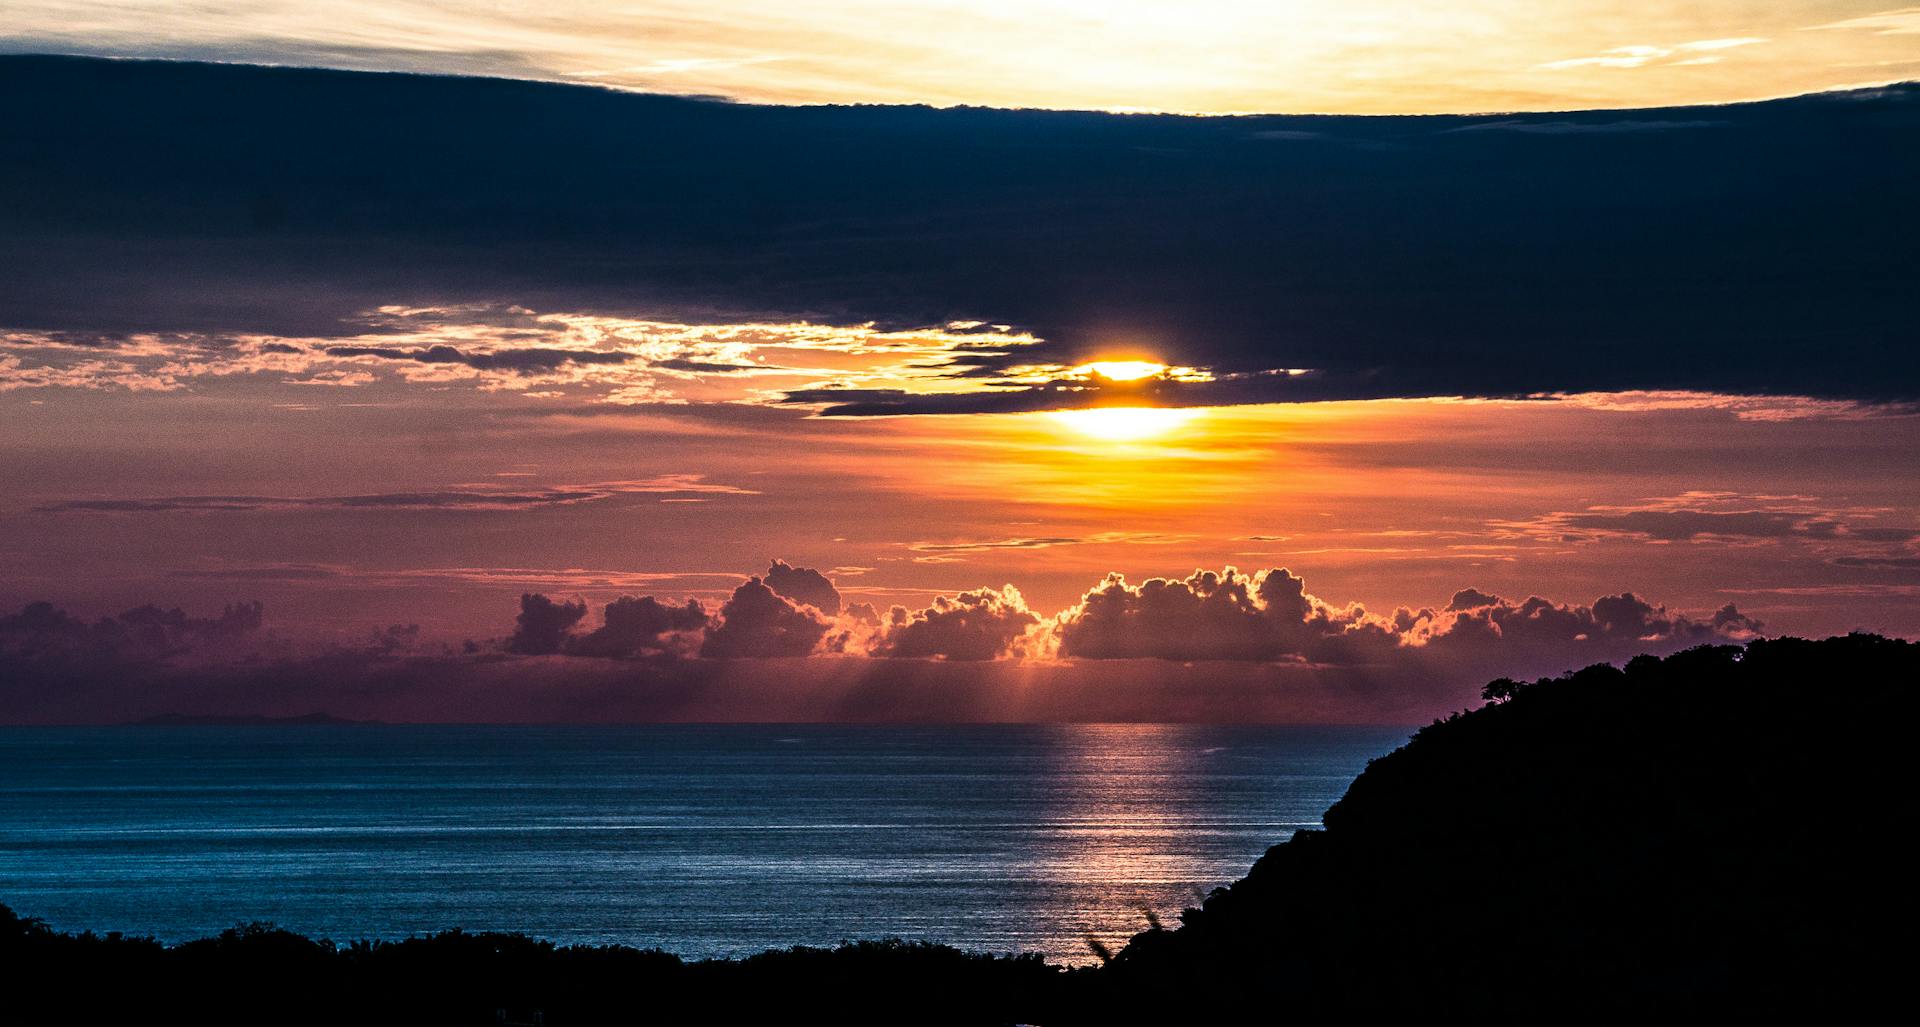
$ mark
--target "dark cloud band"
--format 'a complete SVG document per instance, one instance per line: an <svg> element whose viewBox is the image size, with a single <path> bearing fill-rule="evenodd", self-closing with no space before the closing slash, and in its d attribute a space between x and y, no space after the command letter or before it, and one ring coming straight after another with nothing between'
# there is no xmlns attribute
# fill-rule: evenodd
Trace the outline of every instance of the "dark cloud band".
<svg viewBox="0 0 1920 1027"><path fill-rule="evenodd" d="M518 82L201 65L0 57L0 92L28 98L0 130L0 307L16 327L97 336L137 330L239 332L341 339L355 313L390 303L522 303L537 309L640 313L678 310L908 327L989 318L1043 338L1025 358L1065 366L1118 347L1213 371L1217 382L1146 384L1133 400L1184 404L1665 389L1896 401L1920 400L1920 349L1911 345L1920 275L1920 89L1908 86L1703 109L1470 117L1189 117L887 107L756 107ZM841 414L957 413L1088 405L1072 388L995 384L996 357L953 368L982 388L944 397L822 391L790 397ZM529 371L626 356L532 349L475 353L367 345L355 357ZM571 158L553 160L553 139L566 138Z"/></svg>

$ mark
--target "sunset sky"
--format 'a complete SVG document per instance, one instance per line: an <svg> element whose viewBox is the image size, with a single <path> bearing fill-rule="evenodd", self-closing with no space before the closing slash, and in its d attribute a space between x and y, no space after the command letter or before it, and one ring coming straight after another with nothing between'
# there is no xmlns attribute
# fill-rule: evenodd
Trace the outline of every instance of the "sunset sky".
<svg viewBox="0 0 1920 1027"><path fill-rule="evenodd" d="M1857 3L1505 3L888 4L24 3L0 10L0 51L477 75L563 85L0 56L0 152L0 664L0 718L115 719L187 707L431 719L822 719L890 716L1406 720L1451 710L1492 674L1540 674L1703 642L1860 629L1920 636L1920 358L1914 345L1920 89L1886 84L1920 76L1920 9ZM852 102L1268 115L1228 118L764 105ZM965 670L980 695L926 705ZM152 602L183 615L98 621ZM113 675L165 683L130 698Z"/></svg>
<svg viewBox="0 0 1920 1027"><path fill-rule="evenodd" d="M16 0L0 13L0 45L9 51L169 58L516 77L773 103L917 103L1205 113L1416 113L1652 106L1742 100L1909 79L1920 73L1920 7L1889 7L1885 0L1717 0L1679 4L1662 0L1481 0L1202 0L1173 4L1133 0L556 0L544 3L484 3L473 0L218 0L190 5L154 0Z"/></svg>

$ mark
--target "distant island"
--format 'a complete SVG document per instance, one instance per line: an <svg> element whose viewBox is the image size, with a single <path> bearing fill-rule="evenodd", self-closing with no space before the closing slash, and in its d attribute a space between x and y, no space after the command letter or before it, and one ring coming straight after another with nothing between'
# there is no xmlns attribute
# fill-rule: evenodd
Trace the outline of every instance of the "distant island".
<svg viewBox="0 0 1920 1027"><path fill-rule="evenodd" d="M64 934L0 906L0 959L11 979L0 1017L19 1023L136 1022L182 1017L199 1024L773 1023L1000 1024L1224 1023L1281 1021L1522 1023L1771 1020L1800 1013L1826 1022L1907 1004L1916 896L1906 838L1920 825L1911 739L1920 714L1920 645L1862 634L1816 641L1785 638L1700 648L1531 682L1491 681L1482 707L1435 723L1369 766L1325 817L1325 830L1300 832L1169 927L1154 923L1099 966L1066 970L1034 956L986 956L928 944L884 940L690 963L668 953L619 947L560 946L516 935L451 932L393 942L319 942L259 924L175 946L120 935Z"/></svg>
<svg viewBox="0 0 1920 1027"><path fill-rule="evenodd" d="M324 712L314 712L306 714L290 716L232 715L165 713L129 722L134 726L172 727L177 726L308 726L377 725L384 722L376 720L358 720L338 717Z"/></svg>

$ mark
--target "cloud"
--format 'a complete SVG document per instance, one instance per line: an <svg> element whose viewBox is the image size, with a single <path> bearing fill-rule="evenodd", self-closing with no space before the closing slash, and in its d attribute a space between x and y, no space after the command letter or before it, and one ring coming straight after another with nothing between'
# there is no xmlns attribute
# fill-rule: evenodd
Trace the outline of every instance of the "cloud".
<svg viewBox="0 0 1920 1027"><path fill-rule="evenodd" d="M1768 39L1761 37L1732 37L1702 40L1678 44L1676 48L1683 51L1715 51L1768 43Z"/></svg>
<svg viewBox="0 0 1920 1027"><path fill-rule="evenodd" d="M86 359L28 365L20 356L0 353L0 393L51 388L107 392L161 393L175 391L184 387L182 379L177 375L145 368L130 360Z"/></svg>
<svg viewBox="0 0 1920 1027"><path fill-rule="evenodd" d="M1702 537L1733 538L1780 538L1793 537L1830 538L1839 530L1836 522L1822 517L1788 512L1756 511L1644 510L1619 513L1558 514L1554 521L1571 529L1638 536L1665 541L1687 541Z"/></svg>
<svg viewBox="0 0 1920 1027"><path fill-rule="evenodd" d="M1191 536L1144 532L1102 532L1083 536L1044 536L941 542L914 542L906 544L906 548L917 555L914 562L923 563L958 562L959 556L1010 550L1035 550L1074 545L1103 544L1138 544L1149 545L1170 544L1188 540Z"/></svg>
<svg viewBox="0 0 1920 1027"><path fill-rule="evenodd" d="M1560 60L1537 65L1540 69L1555 70L1583 67L1640 68L1654 60L1671 55L1673 51L1668 48L1645 45L1629 45L1610 49L1598 55Z"/></svg>
<svg viewBox="0 0 1920 1027"><path fill-rule="evenodd" d="M1763 628L1730 605L1708 617L1687 617L1625 592L1582 605L1555 603L1536 596L1516 603L1473 588L1460 589L1442 609L1401 607L1376 615L1358 604L1336 605L1307 592L1304 579L1283 568L1253 572L1197 570L1183 579L1151 578L1135 586L1116 572L1051 619L1032 609L1014 585L937 596L926 608L893 607L883 616L863 602L846 606L826 575L775 560L767 576L744 580L714 616L692 599L677 607L649 597L626 597L607 607L607 628L585 637L567 635L586 607L562 606L540 595L522 596L522 620L532 611L539 625L566 622L542 635L536 649L511 641L508 650L621 658L678 653L709 659L772 659L827 655L897 659L1091 661L1145 660L1389 668L1453 680L1516 662L1532 673L1574 652L1605 661L1654 648L1757 635Z"/></svg>
<svg viewBox="0 0 1920 1027"><path fill-rule="evenodd" d="M204 649L220 650L259 631L264 609L258 602L229 604L217 618L195 618L178 608L163 608L149 604L89 623L75 618L48 602L35 602L10 615L0 616L0 659L40 661L156 660L184 655Z"/></svg>
<svg viewBox="0 0 1920 1027"><path fill-rule="evenodd" d="M1117 381L1062 366L1027 367L1022 375L986 382L987 388L974 390L881 388L835 385L787 390L780 394L779 403L816 407L824 417L897 416L915 414L997 414L1110 407L1220 406L1274 402L1297 402L1392 395L1395 390L1374 371L1367 382L1346 373L1295 369L1276 369L1252 372L1200 371L1203 377L1156 376Z"/></svg>
<svg viewBox="0 0 1920 1027"><path fill-rule="evenodd" d="M1891 571L1907 571L1920 570L1920 556L1897 556L1844 556L1832 558L1829 562L1836 566L1860 569Z"/></svg>
<svg viewBox="0 0 1920 1027"><path fill-rule="evenodd" d="M626 352L609 352L532 348L466 352L451 346L437 345L419 349L363 346L332 346L324 350L327 356L346 358L365 357L430 364L459 364L479 370L495 370L523 374L554 370L566 364L622 364L637 359L637 354Z"/></svg>
<svg viewBox="0 0 1920 1027"><path fill-rule="evenodd" d="M697 374L731 374L771 370L763 365L730 363L686 358L672 358L650 362L650 366L666 370L687 372Z"/></svg>
<svg viewBox="0 0 1920 1027"><path fill-rule="evenodd" d="M1907 7L1811 27L1816 30L1851 30L1868 31L1878 35L1920 34L1920 7Z"/></svg>
<svg viewBox="0 0 1920 1027"><path fill-rule="evenodd" d="M187 579L245 581L318 581L343 577L341 568L321 565L289 563L260 566L237 566L173 570L168 573L169 577Z"/></svg>
<svg viewBox="0 0 1920 1027"><path fill-rule="evenodd" d="M623 596L605 606L602 627L584 635L572 635L572 628L587 614L585 604L559 604L541 593L523 594L519 625L506 647L509 652L528 654L568 653L575 656L620 659L666 655L695 655L710 659L764 659L808 656L820 648L842 611L841 597L829 578L812 569L796 567L776 558L764 577L751 577L737 586L716 613L710 613L694 598L677 605L649 596Z"/></svg>
<svg viewBox="0 0 1920 1027"><path fill-rule="evenodd" d="M103 333L50 330L38 332L0 332L0 344L11 348L70 347L89 350L117 350L126 346L129 341L126 337Z"/></svg>
<svg viewBox="0 0 1920 1027"><path fill-rule="evenodd" d="M1014 652L1017 643L1041 623L1041 617L1028 608L1023 596L1011 584L999 589L985 588L937 598L929 607L914 612L895 605L889 613L884 630L872 652L874 656L898 658L932 658L969 661L1001 660Z"/></svg>
<svg viewBox="0 0 1920 1027"><path fill-rule="evenodd" d="M166 332L256 340L259 348L151 358L73 346L65 358L8 348L0 388L202 389L225 370L255 386L346 368L424 384L460 378L507 393L564 391L571 404L733 400L779 401L833 414L968 413L1126 403L1174 405L1427 396L1509 397L1640 390L1887 403L1920 399L1920 352L1905 344L1914 315L1912 238L1919 234L1920 106L1911 87L1710 108L1513 116L1503 131L1452 132L1490 118L1139 118L1045 111L761 107L516 82L7 57L0 71L11 91L44 99L7 128L36 142L9 161L9 187L35 200L0 237L0 328L119 338ZM1058 373L1099 357L1120 338L1217 379L1121 389ZM1747 36L1580 56L1647 63L1742 53ZM1009 339L965 360L959 321L1012 326ZM729 326L734 341L637 324L663 313ZM476 331L473 305L561 311ZM296 108L335 128L323 138L253 114ZM714 366L779 365L792 379L653 366L675 360ZM550 160L553 124L571 125L585 163ZM1250 144L1249 133L1324 133L1341 145ZM810 153L816 171L797 177L766 153ZM369 325L366 310L428 311ZM1580 146L1539 145L1578 124ZM752 336L752 326L787 326L779 340ZM215 176L198 156L228 153Z"/></svg>
<svg viewBox="0 0 1920 1027"><path fill-rule="evenodd" d="M651 596L638 597L624 596L605 605L603 626L588 634L569 640L565 650L574 655L609 658L626 658L674 651L679 638L700 633L709 623L708 614L699 602L688 598L681 607L664 603Z"/></svg>
<svg viewBox="0 0 1920 1027"><path fill-rule="evenodd" d="M1197 571L1183 580L1151 579L1134 587L1115 574L1049 625L1060 657L1078 660L1141 660L1290 664L1351 671L1362 681L1445 691L1458 684L1503 675L1533 676L1588 663L1622 660L1642 652L1668 652L1696 644L1742 640L1760 635L1764 626L1730 604L1701 619L1670 611L1628 592L1602 597L1589 605L1563 604L1535 596L1516 603L1473 588L1459 589L1444 609L1398 607L1387 615L1374 615L1358 605L1336 606L1307 592L1304 580L1283 568L1244 574L1230 567L1219 572Z"/></svg>
<svg viewBox="0 0 1920 1027"><path fill-rule="evenodd" d="M813 653L832 626L831 622L810 606L796 604L777 593L759 577L753 577L737 587L721 609L719 625L708 631L699 651L702 657L714 659L800 657Z"/></svg>
<svg viewBox="0 0 1920 1027"><path fill-rule="evenodd" d="M841 390L867 381L937 390L952 378L980 378L984 384L1003 385L1008 374L1027 381L1054 374L1078 383L1098 381L1081 370L1026 361L1018 352L1039 340L1001 327L962 322L904 330L809 323L684 323L563 311L539 313L518 304L471 303L448 306L410 307L389 304L352 314L358 333L348 340L292 339L258 334L84 335L60 330L0 331L0 357L9 373L0 376L0 390L63 388L181 391L250 378L270 378L279 386L470 388L536 399L559 399L618 405L680 404L693 395L703 402L777 403L779 393L742 379L772 378ZM1205 379L1195 368L1168 369L1176 380Z"/></svg>
<svg viewBox="0 0 1920 1027"><path fill-rule="evenodd" d="M1497 597L1472 588L1457 591L1444 609L1448 611L1466 610L1497 605L1501 600Z"/></svg>
<svg viewBox="0 0 1920 1027"><path fill-rule="evenodd" d="M1285 568L1243 573L1231 568L1133 584L1113 574L1050 619L1031 608L1014 586L975 589L879 614L866 603L845 604L837 617L779 594L761 577L746 578L716 612L697 601L627 595L606 604L600 627L583 633L587 603L524 592L511 635L495 643L433 649L413 624L374 629L358 644L302 643L262 634L262 606L238 603L208 619L150 605L89 623L42 602L0 618L0 721L93 722L168 712L297 713L319 709L364 719L614 719L781 720L891 719L1326 720L1401 724L1458 709L1492 676L1530 677L1635 655L1756 637L1765 627L1730 604L1701 617L1686 615L1624 591L1581 606L1532 597L1516 602L1471 587L1458 590L1443 609L1398 607L1386 615L1322 600ZM787 565L785 580L819 586L812 571Z"/></svg>
<svg viewBox="0 0 1920 1027"><path fill-rule="evenodd" d="M1363 648L1395 645L1384 623L1368 617L1362 607L1334 608L1305 593L1303 581L1283 568L1246 576L1230 566L1220 572L1198 570L1184 580L1152 578L1135 587L1116 573L1055 620L1060 656L1094 659L1245 660L1274 661L1292 658L1313 661L1344 658Z"/></svg>
<svg viewBox="0 0 1920 1027"><path fill-rule="evenodd" d="M584 602L556 602L542 594L528 593L522 595L515 629L505 645L508 652L524 655L548 655L558 653L567 645L572 628L586 616L587 608Z"/></svg>
<svg viewBox="0 0 1920 1027"><path fill-rule="evenodd" d="M773 592L796 603L811 606L830 617L838 615L841 611L841 597L832 582L816 570L794 567L781 560L775 559L764 576L765 585Z"/></svg>
<svg viewBox="0 0 1920 1027"><path fill-rule="evenodd" d="M698 584L704 592L712 582L734 583L740 575L727 571L646 572L640 571L574 567L556 568L447 566L383 570L357 570L352 573L360 580L402 585L429 585L440 587L459 585L502 588L517 592L527 588L582 590L658 588L669 585Z"/></svg>
<svg viewBox="0 0 1920 1027"><path fill-rule="evenodd" d="M1407 621L1410 636L1421 639L1430 653L1475 668L1494 666L1505 660L1531 665L1577 653L1591 654L1592 660L1616 660L1640 650L1665 650L1708 642L1746 639L1760 634L1764 626L1729 604L1705 619L1690 618L1644 600L1630 592L1599 598L1587 606L1555 603L1537 596L1516 603L1479 593L1475 599L1492 601L1435 615L1421 610Z"/></svg>
<svg viewBox="0 0 1920 1027"><path fill-rule="evenodd" d="M1052 536L1048 537L1029 537L945 543L922 542L908 543L907 547L916 552L933 554L986 552L1009 549L1038 549L1082 543L1082 538L1067 536Z"/></svg>
<svg viewBox="0 0 1920 1027"><path fill-rule="evenodd" d="M1708 493L1688 493L1639 507L1596 506L1581 512L1555 512L1527 521L1501 522L1496 526L1533 538L1555 541L1588 541L1600 538L1637 538L1665 542L1688 542L1703 539L1724 540L1862 542L1904 542L1920 539L1920 529L1860 524L1861 517L1843 510L1822 510L1803 497L1757 497Z"/></svg>
<svg viewBox="0 0 1920 1027"><path fill-rule="evenodd" d="M1597 55L1553 61L1538 65L1542 70L1561 70L1585 67L1617 68L1626 69L1647 67L1657 61L1690 53L1708 53L1767 43L1768 39L1757 37L1735 37L1700 40L1663 46L1653 45L1629 45L1612 48ZM1670 66L1701 63L1703 58L1683 58L1673 62Z"/></svg>
<svg viewBox="0 0 1920 1027"><path fill-rule="evenodd" d="M565 505L605 498L609 493L577 490L548 490L537 492L499 492L452 490L320 497L216 496L180 496L149 499L106 500L70 500L34 507L36 513L101 512L138 513L193 511L240 511L300 509L391 509L508 510L550 505Z"/></svg>
<svg viewBox="0 0 1920 1027"><path fill-rule="evenodd" d="M1570 135L1639 133L1705 129L1726 126L1729 122L1692 119L1686 120L1542 121L1538 120L1504 120L1474 124L1448 130L1452 132L1479 132L1494 131L1541 135Z"/></svg>
<svg viewBox="0 0 1920 1027"><path fill-rule="evenodd" d="M705 481L703 476L683 474L532 490L518 490L478 487L410 492L335 496L283 497L240 495L182 496L133 499L71 499L33 507L39 513L96 512L115 513L211 512L317 509L353 510L362 509L505 511L594 502L622 495L647 494L696 494L757 495L753 490Z"/></svg>

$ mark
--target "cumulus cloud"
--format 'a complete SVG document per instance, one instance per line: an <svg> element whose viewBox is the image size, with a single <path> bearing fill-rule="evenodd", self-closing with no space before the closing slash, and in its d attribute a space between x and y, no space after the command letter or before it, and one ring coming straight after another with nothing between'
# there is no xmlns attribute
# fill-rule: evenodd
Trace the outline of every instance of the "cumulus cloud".
<svg viewBox="0 0 1920 1027"><path fill-rule="evenodd" d="M571 640L567 646L568 653L583 656L625 658L676 650L676 640L705 629L709 620L707 612L697 600L689 599L679 606L664 603L651 596L625 596L606 604L602 627L588 634Z"/></svg>
<svg viewBox="0 0 1920 1027"><path fill-rule="evenodd" d="M418 624L394 624L371 631L370 650L375 653L383 655L391 655L413 651L419 645L421 629Z"/></svg>
<svg viewBox="0 0 1920 1027"><path fill-rule="evenodd" d="M244 651L243 643L260 630L264 609L258 601L229 604L217 618L192 617L179 608L163 608L151 603L87 623L45 601L28 604L16 613L0 617L0 661L50 662L58 664L140 662L186 657L237 656Z"/></svg>
<svg viewBox="0 0 1920 1027"><path fill-rule="evenodd" d="M1576 655L1586 660L1611 660L1643 651L1758 635L1763 626L1730 605L1709 616L1689 617L1624 591L1581 606L1534 597L1515 602L1471 587L1458 590L1440 609L1402 607L1376 614L1357 604L1338 605L1308 592L1305 580L1284 567L1245 573L1232 567L1134 583L1114 573L1051 618L1032 608L1014 585L937 596L924 608L894 606L883 615L867 603L846 604L826 574L775 560L766 575L745 579L716 612L691 599L678 606L649 597L625 597L607 606L606 626L587 636L566 635L585 612L584 606L561 606L540 595L523 596L522 623L508 651L620 658L671 653L713 659L788 658L827 654L892 659L1087 661L1137 660L1410 668L1420 663L1422 672L1471 674L1512 661L1531 669ZM523 640L530 609L541 625L566 622L548 630L536 648Z"/></svg>
<svg viewBox="0 0 1920 1027"><path fill-rule="evenodd" d="M793 657L807 656L815 651L833 624L811 606L796 604L770 587L759 577L752 577L735 589L720 611L720 624L707 633L699 651L702 657L719 659Z"/></svg>
<svg viewBox="0 0 1920 1027"><path fill-rule="evenodd" d="M1181 660L1322 660L1370 646L1393 646L1394 640L1384 623L1356 605L1339 610L1306 593L1303 581L1283 568L1248 576L1229 566L1220 572L1198 570L1184 580L1152 578L1135 587L1114 573L1055 621L1060 656L1096 659L1152 658Z"/></svg>
<svg viewBox="0 0 1920 1027"><path fill-rule="evenodd" d="M953 660L979 661L1005 658L1015 652L1016 645L1042 623L1039 615L1029 609L1021 594L1012 584L999 589L984 588L949 596L938 596L929 607L913 612L897 605L891 609L882 633L877 636L871 653L875 656L901 658L935 658Z"/></svg>
<svg viewBox="0 0 1920 1027"><path fill-rule="evenodd" d="M506 643L507 652L525 655L547 655L559 653L565 645L572 628L586 616L587 608L584 602L556 602L543 594L527 593L521 596L515 630Z"/></svg>
<svg viewBox="0 0 1920 1027"><path fill-rule="evenodd" d="M767 587L779 595L796 603L812 606L830 617L841 613L841 596L831 581L816 570L791 566L783 560L774 559L763 579Z"/></svg>
<svg viewBox="0 0 1920 1027"><path fill-rule="evenodd" d="M1619 659L1645 649L1665 650L1714 641L1744 640L1760 634L1764 626L1729 604L1705 619L1692 618L1654 604L1629 592L1597 598L1591 605L1558 604L1535 595L1517 603L1476 592L1471 605L1461 605L1461 596L1442 613L1419 611L1407 622L1407 637L1424 645L1431 653L1473 667L1493 666L1505 659L1536 667L1542 660L1564 659L1571 654L1586 655L1588 662Z"/></svg>
<svg viewBox="0 0 1920 1027"><path fill-rule="evenodd" d="M1357 604L1337 606L1309 593L1302 578L1283 568L1245 574L1229 566L1220 572L1200 570L1184 579L1151 579L1135 586L1114 574L1046 626L1057 656L1071 660L1292 664L1361 675L1357 680L1438 691L1491 676L1544 674L1597 662L1616 662L1644 652L1665 653L1696 644L1739 641L1758 636L1765 627L1730 604L1705 617L1690 617L1626 592L1598 599L1589 605L1557 603L1537 596L1516 602L1473 588L1459 589L1442 609L1398 607L1389 614L1373 614Z"/></svg>
<svg viewBox="0 0 1920 1027"><path fill-rule="evenodd" d="M204 702L230 712L259 712L261 696L310 695L315 707L358 716L439 717L478 674L524 692L536 679L567 699L540 699L538 688L514 701L544 717L597 719L616 709L727 719L746 709L789 719L1018 717L1139 719L1265 717L1395 719L1444 713L1493 677L1528 677L1707 643L1737 642L1759 636L1765 627L1732 604L1693 616L1623 591L1580 605L1533 596L1518 601L1472 587L1458 589L1442 607L1399 607L1383 614L1322 599L1286 567L1244 573L1232 567L1134 583L1114 573L1051 618L1033 609L1013 585L938 596L921 609L845 601L830 578L818 571L774 560L767 575L745 578L717 610L694 600L625 595L606 603L598 626L587 632L588 602L524 592L511 634L492 644L471 643L464 653L423 651L416 625L375 629L364 644L301 649L263 645L259 603L234 604L213 618L148 605L89 623L41 602L0 618L0 713L18 719L92 719L111 708L156 712L155 703ZM1037 694L1016 684L1034 675L1068 689ZM950 664L977 668L975 677L915 670ZM794 704L831 694L839 705L810 709ZM407 692L425 681L438 690L430 703ZM790 681L811 682L785 699L771 699ZM952 692L944 696L917 695L931 681Z"/></svg>
<svg viewBox="0 0 1920 1027"><path fill-rule="evenodd" d="M1456 592L1445 608L1447 611L1463 610L1490 606L1499 603L1498 597L1485 593L1473 588L1467 588Z"/></svg>

